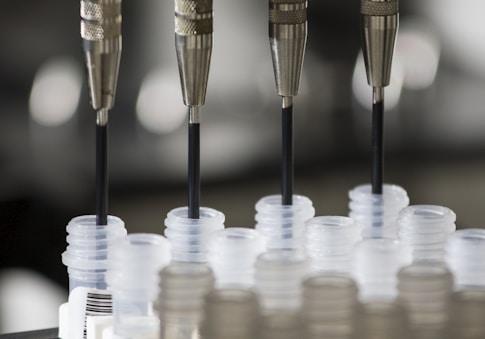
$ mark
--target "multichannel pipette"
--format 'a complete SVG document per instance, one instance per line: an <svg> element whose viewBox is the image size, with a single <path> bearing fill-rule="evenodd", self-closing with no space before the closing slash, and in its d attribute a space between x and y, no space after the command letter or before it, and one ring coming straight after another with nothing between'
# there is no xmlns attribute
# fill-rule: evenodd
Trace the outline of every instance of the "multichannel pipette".
<svg viewBox="0 0 485 339"><path fill-rule="evenodd" d="M383 134L384 126L383 122L384 102L384 87L388 86L390 82L391 69L395 43L398 27L398 0L361 0L363 53L367 75L368 84L373 87L373 105L372 128L372 194L382 194L383 176Z"/></svg>
<svg viewBox="0 0 485 339"><path fill-rule="evenodd" d="M81 25L80 29L83 45L92 108L97 111L96 124L96 216L98 225L107 225L108 188L107 143L108 111L113 107L117 83L122 44L121 31L121 0L81 0L80 5Z"/></svg>
<svg viewBox="0 0 485 339"><path fill-rule="evenodd" d="M269 0L269 37L276 83L277 92L282 98L282 171L281 175L282 201L282 205L292 205L293 191L294 164L293 155L293 97L298 94L300 77L307 38L307 0Z"/></svg>
<svg viewBox="0 0 485 339"><path fill-rule="evenodd" d="M188 190L188 202L189 218L199 219L200 199L200 120L199 109L205 102L206 93L212 48L213 16L212 11L212 0L175 0L175 42L184 103L189 109L189 128Z"/></svg>

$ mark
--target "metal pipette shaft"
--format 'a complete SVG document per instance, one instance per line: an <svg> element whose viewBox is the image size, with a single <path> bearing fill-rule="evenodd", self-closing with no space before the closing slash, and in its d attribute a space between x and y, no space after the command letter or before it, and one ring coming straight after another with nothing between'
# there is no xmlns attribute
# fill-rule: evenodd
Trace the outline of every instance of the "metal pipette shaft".
<svg viewBox="0 0 485 339"><path fill-rule="evenodd" d="M98 225L107 225L108 207L108 180L107 149L107 137L108 111L113 107L116 90L121 52L121 0L80 0L80 7L81 24L80 31L83 42L83 47L88 78L89 90L92 107L97 111L96 124L96 217Z"/></svg>
<svg viewBox="0 0 485 339"><path fill-rule="evenodd" d="M175 0L175 43L184 103L189 109L189 121L188 183L188 218L199 219L200 199L200 125L199 108L204 105L208 79L212 49L213 18L212 9L212 0Z"/></svg>
<svg viewBox="0 0 485 339"><path fill-rule="evenodd" d="M383 151L384 145L383 134L384 126L383 122L384 104L384 88L390 84L391 69L395 43L398 27L398 0L361 0L362 30L363 53L367 76L368 83L373 89L372 144L372 160L371 175L372 193L377 194L382 194L383 180Z"/></svg>
<svg viewBox="0 0 485 339"><path fill-rule="evenodd" d="M293 151L293 97L298 94L300 78L307 38L307 0L269 0L269 37L277 92L282 98L282 151L281 174L282 205L292 205L293 201L294 162Z"/></svg>

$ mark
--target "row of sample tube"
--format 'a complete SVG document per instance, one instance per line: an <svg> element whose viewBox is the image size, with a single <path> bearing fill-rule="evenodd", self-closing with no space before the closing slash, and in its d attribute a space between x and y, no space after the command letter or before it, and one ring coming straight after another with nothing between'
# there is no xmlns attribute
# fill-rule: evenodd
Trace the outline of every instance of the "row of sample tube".
<svg viewBox="0 0 485 339"><path fill-rule="evenodd" d="M281 205L281 196L266 196L256 203L255 228L224 228L224 214L213 209L201 207L199 220L187 218L186 206L169 211L165 220L165 236L154 234L127 234L123 221L115 217L108 217L108 226L97 226L94 216L76 217L68 225L68 246L62 258L68 269L70 288L69 302L60 313L60 338L138 338L191 339L205 333L205 338L257 338L254 333L270 339L273 330L285 333L304 333L310 338L383 338L395 337L363 334L377 330L417 331L424 326L429 336L407 335L402 338L445 338L443 330L452 324L461 329L467 321L477 328L469 336L461 335L452 338L483 338L485 329L474 323L475 316L485 313L485 263L480 259L485 252L485 229L468 229L456 231L455 214L448 208L431 205L410 206L406 191L397 185L385 185L382 195L371 195L370 185L363 185L350 190L350 216L316 216L311 200L306 197L295 195L293 205ZM244 305L243 299L250 304L249 309L238 309ZM238 321L254 321L249 327Z"/></svg>

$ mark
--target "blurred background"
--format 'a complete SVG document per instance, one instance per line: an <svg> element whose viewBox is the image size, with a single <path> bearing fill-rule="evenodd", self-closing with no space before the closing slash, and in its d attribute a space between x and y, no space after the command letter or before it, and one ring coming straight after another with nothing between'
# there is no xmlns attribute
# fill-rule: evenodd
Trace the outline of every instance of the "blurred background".
<svg viewBox="0 0 485 339"><path fill-rule="evenodd" d="M65 249L65 224L75 216L94 213L94 137L95 115L89 104L79 32L79 2L74 0L0 0L0 333L57 327L57 306L67 300L67 272L59 257ZM438 204L456 211L458 228L484 227L485 171L485 22L480 15L485 11L485 2L477 0L401 0L401 19L391 84L386 90L386 182L405 187L413 204ZM110 113L110 213L123 219L129 232L163 232L163 219L171 209L186 205L186 109L183 105L174 50L173 2L156 0L140 0L123 2L123 52L115 108ZM259 0L214 0L214 45L206 104L202 111L202 205L223 211L228 227L254 227L254 205L262 196L279 193L280 119L280 98L276 95L268 40L267 2ZM317 215L347 215L348 190L370 180L370 156L371 88L367 85L360 50L360 23L359 0L309 1L309 33L300 94L295 100L295 192L312 198Z"/></svg>

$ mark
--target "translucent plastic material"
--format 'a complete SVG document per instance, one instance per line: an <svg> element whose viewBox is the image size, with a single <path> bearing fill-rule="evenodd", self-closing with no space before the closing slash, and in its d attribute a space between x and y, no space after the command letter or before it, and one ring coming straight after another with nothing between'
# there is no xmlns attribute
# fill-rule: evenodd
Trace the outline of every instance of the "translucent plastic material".
<svg viewBox="0 0 485 339"><path fill-rule="evenodd" d="M352 256L352 275L356 281L359 287L359 298L363 301L390 301L397 297L397 274L400 268L411 263L411 252L409 247L401 243L397 240L389 239L365 239L355 246Z"/></svg>
<svg viewBox="0 0 485 339"><path fill-rule="evenodd" d="M123 221L117 217L112 216L108 216L108 221L106 226L100 226L96 225L96 216L92 215L74 217L68 224L66 228L68 235L66 239L68 244L66 250L62 255L62 261L67 267L69 278L69 290L71 291L77 287L83 287L103 290L107 288L106 279L110 259L109 254L110 249L115 242L126 236L127 232Z"/></svg>
<svg viewBox="0 0 485 339"><path fill-rule="evenodd" d="M338 339L346 339L353 338L354 313L358 302L357 297L358 292L356 284L349 276L341 274L321 274L307 279L303 283L303 299L301 313L304 329L305 339L312 339L329 338Z"/></svg>
<svg viewBox="0 0 485 339"><path fill-rule="evenodd" d="M211 291L206 297L204 311L205 317L203 321L202 330L203 338L218 339L254 339L258 337L259 328L261 319L257 295L252 291L245 289L219 289Z"/></svg>
<svg viewBox="0 0 485 339"><path fill-rule="evenodd" d="M295 250L291 251L285 250L274 250L261 254L257 259L255 265L255 274L256 290L259 296L263 313L271 313L285 311L290 312L298 310L301 304L301 284L304 278L308 275L310 268L309 262L304 254Z"/></svg>
<svg viewBox="0 0 485 339"><path fill-rule="evenodd" d="M200 337L200 329L203 313L204 297L214 288L214 276L211 269L206 264L188 263L174 263L162 269L160 276L160 292L159 299L157 304L160 318L160 331L162 339L195 339Z"/></svg>
<svg viewBox="0 0 485 339"><path fill-rule="evenodd" d="M312 271L317 272L321 271L326 272L339 272L350 273L351 252L356 243L361 240L362 227L353 219L348 217L336 216L321 216L310 219L306 222L305 243L305 250L308 257L311 258Z"/></svg>
<svg viewBox="0 0 485 339"><path fill-rule="evenodd" d="M398 234L400 240L404 243L408 244L412 249L413 261L429 261L440 262L444 261L444 254L446 243L449 236L457 229L455 224L456 218L455 213L446 207L431 205L418 205L414 206L409 206L405 208L400 212L398 221L399 225Z"/></svg>
<svg viewBox="0 0 485 339"><path fill-rule="evenodd" d="M225 218L224 214L214 209L203 207L200 208L200 219L194 219L188 218L188 207L181 207L172 210L168 213L165 222L166 229L163 234L170 240L172 247L172 260L179 262L198 262L202 263L207 262L207 251L206 244L209 234L215 231L223 229Z"/></svg>
<svg viewBox="0 0 485 339"><path fill-rule="evenodd" d="M453 287L453 278L451 272L443 265L427 262L412 264L401 269L398 274L398 281L399 300L404 306L408 313L410 328L412 332L412 338L419 339L442 339L445 334L447 322L449 318L449 310L450 298Z"/></svg>
<svg viewBox="0 0 485 339"><path fill-rule="evenodd" d="M355 327L355 339L414 339L410 334L406 312L400 303L396 302L367 302L357 307Z"/></svg>
<svg viewBox="0 0 485 339"><path fill-rule="evenodd" d="M113 315L114 321L113 325L115 335L129 338L157 334L159 329L159 319L152 305L158 296L158 282L159 272L162 268L170 263L170 245L167 239L158 234L131 233L113 247L113 267L108 277L108 282L113 294Z"/></svg>
<svg viewBox="0 0 485 339"><path fill-rule="evenodd" d="M363 226L362 238L397 238L398 216L400 211L405 207L409 205L409 199L406 191L400 186L385 184L383 187L383 195L372 194L372 189L370 184L357 186L349 192L350 201L349 206L350 211L349 216L353 218Z"/></svg>
<svg viewBox="0 0 485 339"><path fill-rule="evenodd" d="M451 314L446 339L481 339L485 338L485 289L472 289L454 292L451 298Z"/></svg>
<svg viewBox="0 0 485 339"><path fill-rule="evenodd" d="M456 289L475 288L485 288L485 229L465 229L457 231L450 236L446 249L446 261L451 270L454 275Z"/></svg>
<svg viewBox="0 0 485 339"><path fill-rule="evenodd" d="M259 232L253 229L245 228L228 228L212 233L208 239L208 252L207 257L209 265L212 269L216 278L216 287L252 287L254 284L254 263L258 255L262 253L265 249L266 240Z"/></svg>
<svg viewBox="0 0 485 339"><path fill-rule="evenodd" d="M263 316L260 334L258 338L263 339L294 339L302 337L302 329L303 331L301 320L297 313L289 312L282 312L278 313L268 314Z"/></svg>
<svg viewBox="0 0 485 339"><path fill-rule="evenodd" d="M282 197L279 195L274 195L261 198L256 205L256 217L255 215L256 224L255 228L263 234L267 239L267 249L292 249L303 250L304 242L305 222L314 216L315 211L311 200L306 197L297 195L293 195L293 205L282 205Z"/></svg>

